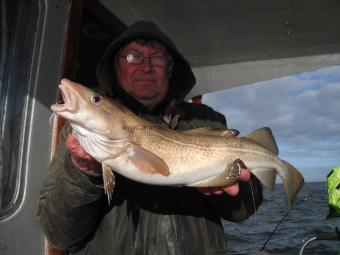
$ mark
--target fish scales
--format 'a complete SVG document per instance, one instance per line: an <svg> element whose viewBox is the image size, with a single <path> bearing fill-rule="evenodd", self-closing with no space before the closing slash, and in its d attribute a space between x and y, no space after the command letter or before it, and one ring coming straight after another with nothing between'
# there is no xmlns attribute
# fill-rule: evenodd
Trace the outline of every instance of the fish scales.
<svg viewBox="0 0 340 255"><path fill-rule="evenodd" d="M113 187L113 171L139 182L158 185L209 187L225 185L237 181L239 177L239 159L252 171L266 187L272 188L275 183L275 173L280 176L284 185L290 207L304 181L302 176L297 169L277 156L278 152L277 146L271 132L268 128L261 128L241 138L235 137L226 131L222 132L206 130L175 131L158 124L154 124L142 119L115 101L99 94L79 84L63 79L59 86L65 103L52 105L51 109L57 114L68 120L71 124L75 135L84 149L93 157L102 164L105 191L110 201Z"/></svg>
<svg viewBox="0 0 340 255"><path fill-rule="evenodd" d="M191 150L183 150L183 145L178 143L172 139L167 140L167 139L160 138L159 134L153 132L147 135L143 134L137 135L138 139L133 141L135 142L144 148L162 158L163 158L171 170L169 177L174 177L173 182L178 182L178 178L182 178L182 182L187 179L193 178L189 177L193 174L190 170L193 166L193 162L204 171L206 171L208 155L206 155L207 151L211 156L211 151L207 150L202 151L197 148L192 147ZM200 173L196 171L197 178L200 178ZM171 181L171 178L165 178L169 181ZM154 141L150 142L147 141Z"/></svg>

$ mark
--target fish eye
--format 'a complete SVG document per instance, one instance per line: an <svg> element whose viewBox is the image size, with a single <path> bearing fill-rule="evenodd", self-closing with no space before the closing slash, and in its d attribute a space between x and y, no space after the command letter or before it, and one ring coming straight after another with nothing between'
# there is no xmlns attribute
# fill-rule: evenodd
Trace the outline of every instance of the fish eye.
<svg viewBox="0 0 340 255"><path fill-rule="evenodd" d="M98 95L94 95L92 96L91 97L91 102L96 103L94 104L99 104L101 101L101 97Z"/></svg>

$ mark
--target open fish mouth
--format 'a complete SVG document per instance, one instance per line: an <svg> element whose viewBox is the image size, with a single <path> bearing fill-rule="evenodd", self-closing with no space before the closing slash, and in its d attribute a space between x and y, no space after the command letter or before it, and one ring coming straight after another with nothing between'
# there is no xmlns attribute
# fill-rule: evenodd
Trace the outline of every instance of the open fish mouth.
<svg viewBox="0 0 340 255"><path fill-rule="evenodd" d="M59 102L51 106L52 111L60 113L61 112L69 112L74 113L78 111L79 109L77 101L77 98L73 90L72 85L68 85L61 83L59 86L60 91L62 98L63 99Z"/></svg>

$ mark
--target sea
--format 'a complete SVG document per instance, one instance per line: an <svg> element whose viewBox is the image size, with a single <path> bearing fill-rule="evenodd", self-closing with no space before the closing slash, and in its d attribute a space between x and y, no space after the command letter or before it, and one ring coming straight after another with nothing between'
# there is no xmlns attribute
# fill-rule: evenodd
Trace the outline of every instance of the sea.
<svg viewBox="0 0 340 255"><path fill-rule="evenodd" d="M224 221L223 223L228 245L228 254L232 255L261 254L261 251L267 253L277 255L296 255L300 254L303 244L312 238L317 237L318 239L309 243L303 250L303 255L336 255L340 254L340 238L336 231L337 226L340 230L340 218L327 218L329 210L328 201L328 196L326 190L325 182L309 182L304 185L291 209L288 208L282 184L276 184L275 190L272 192L264 190L264 200L257 212L244 222L240 223L235 223Z"/></svg>

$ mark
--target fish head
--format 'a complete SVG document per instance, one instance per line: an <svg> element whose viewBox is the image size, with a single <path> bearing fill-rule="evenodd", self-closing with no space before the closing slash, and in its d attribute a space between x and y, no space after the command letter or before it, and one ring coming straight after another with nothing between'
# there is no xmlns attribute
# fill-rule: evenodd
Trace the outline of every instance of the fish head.
<svg viewBox="0 0 340 255"><path fill-rule="evenodd" d="M93 91L87 87L71 81L67 79L63 79L59 85L59 88L64 102L51 105L51 110L60 116L68 120L76 130L84 134L87 131L113 139L118 139L127 136L121 126L121 120L117 113L119 109L111 99Z"/></svg>

